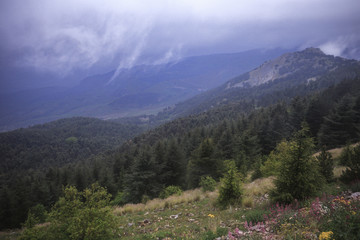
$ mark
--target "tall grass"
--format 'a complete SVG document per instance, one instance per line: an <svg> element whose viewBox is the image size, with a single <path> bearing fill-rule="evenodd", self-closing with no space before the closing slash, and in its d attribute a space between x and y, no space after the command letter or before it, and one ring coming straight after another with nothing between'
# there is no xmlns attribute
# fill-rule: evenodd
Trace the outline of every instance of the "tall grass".
<svg viewBox="0 0 360 240"><path fill-rule="evenodd" d="M184 191L180 196L176 195L173 195L165 199L160 199L158 198L150 200L145 204L140 203L138 204L127 204L121 207L116 207L114 211L115 215L122 215L128 213L138 212L143 211L153 211L151 210L170 208L175 205L183 203L189 203L199 201L205 198L215 199L218 195L217 191L204 193L201 189L196 189L192 190Z"/></svg>

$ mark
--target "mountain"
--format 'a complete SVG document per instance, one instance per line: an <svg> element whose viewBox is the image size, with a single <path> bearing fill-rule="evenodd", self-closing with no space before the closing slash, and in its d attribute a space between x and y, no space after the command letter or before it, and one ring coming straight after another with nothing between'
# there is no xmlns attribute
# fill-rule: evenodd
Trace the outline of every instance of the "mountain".
<svg viewBox="0 0 360 240"><path fill-rule="evenodd" d="M313 81L306 80L314 75L309 67L303 67L300 71L293 67L294 74L281 74L281 78L274 79L259 85L248 82L242 86L232 86L250 79L247 74L234 78L218 88L210 91L213 95L202 94L184 106L182 114L195 112L168 122L141 134L137 135L143 129L96 119L80 118L65 119L46 124L0 134L1 171L0 178L0 206L6 206L0 209L0 229L20 226L26 219L28 210L40 203L49 210L61 195L63 186L72 185L81 190L96 182L105 187L119 203L132 202L139 202L145 199L158 197L161 191L170 185L181 186L184 190L197 187L202 176L210 176L216 180L221 179L227 160L233 160L239 170L245 176L251 171L257 172L269 154L282 140L291 138L294 133L300 129L303 120L307 121L309 128L309 135L321 146L341 146L345 144L359 141L360 107L360 78L358 62L329 56L311 48L287 56L299 56L287 67L310 65L311 59L329 59L329 69L315 73L320 77ZM309 63L304 65L304 55L311 51ZM162 118L172 110L179 109L179 105L160 114ZM224 93L227 99L213 105L219 99L224 99ZM149 117L142 117L139 121L148 121ZM131 140L125 141L135 135Z"/></svg>
<svg viewBox="0 0 360 240"><path fill-rule="evenodd" d="M205 56L188 57L178 61L159 65L143 65L130 68L111 71L107 73L90 76L84 79L77 85L73 87L50 87L17 91L18 92L0 92L0 130L5 131L38 123L42 123L65 117L80 116L89 116L107 119L118 117L138 115L144 113L155 113L160 111L164 108L222 84L229 79L252 69L265 61L283 54L286 50L280 49L271 50L253 50L245 52L229 54L217 54Z"/></svg>
<svg viewBox="0 0 360 240"><path fill-rule="evenodd" d="M199 113L220 106L240 101L253 101L259 106L269 105L281 99L286 101L297 95L303 95L312 91L317 91L325 88L347 78L353 78L360 75L360 62L355 60L346 59L324 54L320 49L314 48L308 48L304 50L291 53L286 53L272 60L269 60L253 70L235 77L218 87L189 99L183 102L176 104L174 108L168 109L159 114L160 118L174 119L176 117Z"/></svg>

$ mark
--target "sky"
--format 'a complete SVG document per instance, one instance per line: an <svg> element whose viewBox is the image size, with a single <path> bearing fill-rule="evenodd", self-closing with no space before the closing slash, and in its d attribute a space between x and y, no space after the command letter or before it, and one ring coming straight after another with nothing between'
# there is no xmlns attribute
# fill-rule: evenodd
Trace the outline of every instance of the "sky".
<svg viewBox="0 0 360 240"><path fill-rule="evenodd" d="M75 73L101 73L115 69L129 68L138 64L159 64L177 60L187 56L221 53L239 52L257 48L277 48L302 49L308 47L320 47L325 53L350 58L360 59L360 0L211 0L59 0L0 0L0 70L2 74L1 81L5 81L4 76L10 76L8 69L18 68L29 69L60 78L65 78Z"/></svg>

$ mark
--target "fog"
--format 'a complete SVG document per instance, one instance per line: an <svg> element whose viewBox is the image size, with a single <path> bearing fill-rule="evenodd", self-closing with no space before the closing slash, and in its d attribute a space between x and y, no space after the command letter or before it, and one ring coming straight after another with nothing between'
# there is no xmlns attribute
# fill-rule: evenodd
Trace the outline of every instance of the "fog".
<svg viewBox="0 0 360 240"><path fill-rule="evenodd" d="M10 68L29 68L35 71L52 74L64 79L77 72L86 74L116 69L115 73L124 68L129 68L137 64L159 64L180 59L187 56L229 52L238 52L258 48L292 48L319 47L326 53L351 58L360 59L360 13L360 1L356 0L254 0L250 1L238 0L181 0L177 1L153 0L110 1L80 0L75 1L65 0L3 0L0 4L1 75L8 77ZM2 77L2 82L7 80Z"/></svg>

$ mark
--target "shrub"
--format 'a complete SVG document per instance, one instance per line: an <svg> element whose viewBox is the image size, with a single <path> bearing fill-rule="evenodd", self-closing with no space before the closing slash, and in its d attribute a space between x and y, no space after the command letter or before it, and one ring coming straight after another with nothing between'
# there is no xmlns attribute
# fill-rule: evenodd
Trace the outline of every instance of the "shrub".
<svg viewBox="0 0 360 240"><path fill-rule="evenodd" d="M38 204L28 210L30 211L28 213L27 219L23 225L27 228L31 228L35 226L36 224L43 223L46 221L47 217L47 212L45 208L42 204Z"/></svg>
<svg viewBox="0 0 360 240"><path fill-rule="evenodd" d="M216 238L216 235L211 231L207 231L203 236L203 238L201 239L206 240L212 240Z"/></svg>
<svg viewBox="0 0 360 240"><path fill-rule="evenodd" d="M123 192L117 192L117 193L115 197L111 202L111 205L116 206L114 205L121 206L127 203L126 200L126 194Z"/></svg>
<svg viewBox="0 0 360 240"><path fill-rule="evenodd" d="M105 189L94 183L90 188L80 192L74 187L66 187L64 191L64 196L60 198L53 208L49 215L50 223L49 227L38 227L38 226L27 228L21 238L23 240L32 239L30 240L43 239L49 240L52 239L78 239L97 240L114 239L117 233L115 217L112 212L112 210L109 206L110 202L110 196Z"/></svg>
<svg viewBox="0 0 360 240"><path fill-rule="evenodd" d="M253 207L253 199L250 197L246 197L244 198L242 203L243 207L249 208Z"/></svg>
<svg viewBox="0 0 360 240"><path fill-rule="evenodd" d="M246 212L245 213L245 218L247 222L251 222L255 224L256 223L265 221L264 220L264 215L266 215L270 214L270 211L258 208L257 209L253 209Z"/></svg>
<svg viewBox="0 0 360 240"><path fill-rule="evenodd" d="M166 187L160 194L159 197L163 199L167 198L172 195L180 195L182 194L182 190L181 189L179 186L170 186Z"/></svg>
<svg viewBox="0 0 360 240"><path fill-rule="evenodd" d="M216 182L212 177L208 176L204 177L201 177L200 184L200 185L202 188L203 192L210 191L211 191L211 192L215 190L216 186Z"/></svg>
<svg viewBox="0 0 360 240"><path fill-rule="evenodd" d="M320 231L326 232L330 230L333 232L332 239L360 239L360 202L355 200L350 201L338 196L334 199L326 204L326 209L329 209L327 214L321 219L320 223Z"/></svg>

